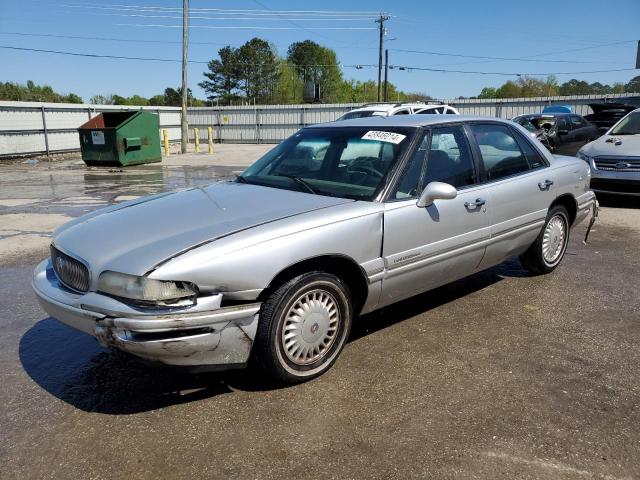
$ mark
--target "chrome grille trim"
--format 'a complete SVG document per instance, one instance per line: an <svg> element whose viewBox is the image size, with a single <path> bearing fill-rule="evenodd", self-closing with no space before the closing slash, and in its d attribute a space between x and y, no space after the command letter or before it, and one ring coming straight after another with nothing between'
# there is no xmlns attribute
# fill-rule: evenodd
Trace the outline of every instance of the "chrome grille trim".
<svg viewBox="0 0 640 480"><path fill-rule="evenodd" d="M595 167L599 170L607 171L628 172L640 172L640 157L611 157L599 156L594 158ZM619 168L615 166L621 163L629 164L627 167Z"/></svg>
<svg viewBox="0 0 640 480"><path fill-rule="evenodd" d="M52 244L51 249L51 260L54 272L62 284L73 290L80 292L88 292L90 283L90 277L88 269L82 262L58 250Z"/></svg>

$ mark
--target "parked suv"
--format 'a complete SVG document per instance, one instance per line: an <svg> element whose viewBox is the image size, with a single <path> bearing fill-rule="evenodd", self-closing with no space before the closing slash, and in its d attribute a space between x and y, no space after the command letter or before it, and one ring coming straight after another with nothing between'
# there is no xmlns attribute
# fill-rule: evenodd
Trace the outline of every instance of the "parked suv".
<svg viewBox="0 0 640 480"><path fill-rule="evenodd" d="M337 120L347 120L351 119L375 116L410 115L411 114L460 114L456 109L448 105L440 103L433 103L416 102L412 103L377 103L367 104L362 107L349 111Z"/></svg>
<svg viewBox="0 0 640 480"><path fill-rule="evenodd" d="M593 190L597 192L640 196L640 108L629 113L619 121L601 137L580 149L577 156L590 164L592 174L591 183Z"/></svg>

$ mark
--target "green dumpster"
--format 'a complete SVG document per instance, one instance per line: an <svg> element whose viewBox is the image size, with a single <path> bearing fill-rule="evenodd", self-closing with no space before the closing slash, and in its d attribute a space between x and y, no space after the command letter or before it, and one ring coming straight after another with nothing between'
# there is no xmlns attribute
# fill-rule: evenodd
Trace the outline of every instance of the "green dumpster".
<svg viewBox="0 0 640 480"><path fill-rule="evenodd" d="M161 150L159 132L159 116L139 109L138 111L104 112L88 121L79 128L80 142L83 161L90 166L125 166L157 162L161 162Z"/></svg>

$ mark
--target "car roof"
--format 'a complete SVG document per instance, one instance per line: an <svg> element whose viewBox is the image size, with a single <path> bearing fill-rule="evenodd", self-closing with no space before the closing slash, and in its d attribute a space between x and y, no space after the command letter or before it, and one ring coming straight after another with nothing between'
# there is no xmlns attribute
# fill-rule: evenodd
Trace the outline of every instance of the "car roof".
<svg viewBox="0 0 640 480"><path fill-rule="evenodd" d="M471 121L488 121L512 124L509 120L491 117L453 115L439 115L420 114L416 115L403 115L380 117L368 117L335 121L335 122L316 124L305 128L329 128L352 127L404 127L415 127Z"/></svg>
<svg viewBox="0 0 640 480"><path fill-rule="evenodd" d="M550 117L569 116L573 115L577 116L581 116L582 115L576 113L558 112L546 112L542 113L534 113L518 115L518 116L513 118L519 118L524 117L531 118Z"/></svg>
<svg viewBox="0 0 640 480"><path fill-rule="evenodd" d="M386 112L398 108L412 107L413 108L426 108L447 106L449 105L438 103L432 103L410 102L406 102L404 103L386 103L374 104L361 107L351 110L347 113L351 112L360 111L382 111Z"/></svg>

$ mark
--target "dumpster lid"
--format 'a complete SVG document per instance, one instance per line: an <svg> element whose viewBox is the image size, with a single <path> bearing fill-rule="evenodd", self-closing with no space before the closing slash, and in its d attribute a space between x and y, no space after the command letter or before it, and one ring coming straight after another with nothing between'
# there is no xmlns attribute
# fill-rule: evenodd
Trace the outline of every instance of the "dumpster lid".
<svg viewBox="0 0 640 480"><path fill-rule="evenodd" d="M142 115L142 110L138 110L136 111L124 111L104 112L99 114L80 126L78 130L87 129L118 128L137 116Z"/></svg>

